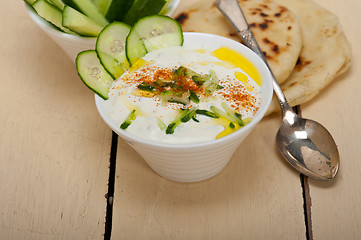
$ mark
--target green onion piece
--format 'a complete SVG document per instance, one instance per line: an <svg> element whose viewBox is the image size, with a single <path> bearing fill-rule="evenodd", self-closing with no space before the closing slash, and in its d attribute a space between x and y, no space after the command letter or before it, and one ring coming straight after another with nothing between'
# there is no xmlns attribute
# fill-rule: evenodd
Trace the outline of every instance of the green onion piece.
<svg viewBox="0 0 361 240"><path fill-rule="evenodd" d="M173 134L174 133L174 129L180 124L175 123L177 122L173 122L169 124L166 130L166 134Z"/></svg>
<svg viewBox="0 0 361 240"><path fill-rule="evenodd" d="M187 105L189 103L189 99L182 96L183 93L181 92L174 91L168 90L170 91L163 91L159 96L163 101L168 102L178 103L183 105Z"/></svg>
<svg viewBox="0 0 361 240"><path fill-rule="evenodd" d="M190 90L189 92L190 94L189 99L195 103L197 103L197 105L200 101L198 97L194 91Z"/></svg>
<svg viewBox="0 0 361 240"><path fill-rule="evenodd" d="M243 125L239 124L242 126L246 125L247 123L243 120L242 119L242 115L236 112L235 113L236 116L239 120L240 118L240 122L241 121Z"/></svg>
<svg viewBox="0 0 361 240"><path fill-rule="evenodd" d="M206 92L211 94L216 90L221 89L224 87L218 84L218 82L219 80L215 71L211 70L210 69L210 74L211 78L205 82L204 83L203 85Z"/></svg>
<svg viewBox="0 0 361 240"><path fill-rule="evenodd" d="M218 118L220 117L213 112L206 110L201 109L197 109L196 112L198 114L204 115L212 118Z"/></svg>
<svg viewBox="0 0 361 240"><path fill-rule="evenodd" d="M196 119L196 115L195 114L192 118L192 120L196 121L194 122L200 122L198 121L200 120Z"/></svg>
<svg viewBox="0 0 361 240"><path fill-rule="evenodd" d="M176 127L180 125L182 122L186 122L190 120L195 114L196 108L194 107L190 109L183 109L181 110L179 115L177 116L175 120L174 120L168 125L166 130L166 134L173 134Z"/></svg>
<svg viewBox="0 0 361 240"><path fill-rule="evenodd" d="M206 81L210 80L210 77L212 77L208 74L203 74L205 75L193 76L191 77L194 82L199 86L203 85Z"/></svg>
<svg viewBox="0 0 361 240"><path fill-rule="evenodd" d="M244 123L241 117L239 117L239 115L241 116L241 114L236 115L236 114L233 109L232 109L228 106L227 105L225 102L222 102L221 105L222 107L229 116L233 119L235 119L231 122L237 122L240 126L244 126Z"/></svg>
<svg viewBox="0 0 361 240"><path fill-rule="evenodd" d="M165 123L160 119L158 119L158 126L162 131L166 130L167 127Z"/></svg>
<svg viewBox="0 0 361 240"><path fill-rule="evenodd" d="M183 102L184 101L174 100L171 99L166 102L172 103L176 103L181 104L185 106L187 103Z"/></svg>
<svg viewBox="0 0 361 240"><path fill-rule="evenodd" d="M184 116L180 119L182 123L183 121L184 123L187 122L192 119L195 114L196 114L196 110L194 106L193 108L189 109L185 116Z"/></svg>
<svg viewBox="0 0 361 240"><path fill-rule="evenodd" d="M133 121L135 120L137 115L136 116L136 111L135 109L131 111L131 112L126 118L120 126L120 128L124 130L128 128Z"/></svg>
<svg viewBox="0 0 361 240"><path fill-rule="evenodd" d="M173 73L173 74L175 77L180 76L185 76L185 74L186 68L182 66L180 66L180 67L174 70Z"/></svg>
<svg viewBox="0 0 361 240"><path fill-rule="evenodd" d="M143 82L136 87L139 89L145 91L152 92L154 91L154 87L149 84L145 82Z"/></svg>

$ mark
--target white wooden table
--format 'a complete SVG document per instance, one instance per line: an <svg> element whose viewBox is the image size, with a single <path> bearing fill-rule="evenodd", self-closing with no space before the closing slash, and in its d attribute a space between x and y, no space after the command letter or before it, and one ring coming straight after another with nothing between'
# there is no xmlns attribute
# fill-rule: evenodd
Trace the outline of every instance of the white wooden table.
<svg viewBox="0 0 361 240"><path fill-rule="evenodd" d="M115 137L97 113L93 94L87 90L78 78L74 64L50 38L32 22L26 12L22 1L3 1L0 10L0 70L0 239L118 239L326 239L361 239L361 162L358 155L361 144L361 107L360 57L360 1L317 0L318 3L330 10L338 16L353 47L353 64L351 70L338 78L313 101L301 106L303 115L323 123L335 137L341 156L341 169L336 179L328 183L319 182L302 177L281 157L276 148L274 138L280 122L280 114L275 114L266 118L245 141L222 172L209 180L190 184L172 182L159 177L146 164L124 141Z"/></svg>

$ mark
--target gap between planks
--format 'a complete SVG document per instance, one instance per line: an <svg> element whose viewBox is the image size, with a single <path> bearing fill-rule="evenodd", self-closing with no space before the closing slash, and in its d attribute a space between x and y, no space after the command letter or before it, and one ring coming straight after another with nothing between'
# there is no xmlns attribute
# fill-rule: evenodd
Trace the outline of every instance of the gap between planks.
<svg viewBox="0 0 361 240"><path fill-rule="evenodd" d="M312 226L311 215L311 205L312 205L308 180L308 177L302 174L300 174L300 181L302 189L303 202L305 224L306 232L306 239L309 240L313 240ZM302 116L301 105L298 105L292 108L299 116Z"/></svg>
<svg viewBox="0 0 361 240"><path fill-rule="evenodd" d="M118 135L114 132L112 132L112 137L110 155L109 162L110 160L109 168L108 189L108 191L106 195L107 203L106 211L105 224L104 240L110 240L111 238L112 225L113 209L114 188L115 184L116 164L117 147L118 143Z"/></svg>

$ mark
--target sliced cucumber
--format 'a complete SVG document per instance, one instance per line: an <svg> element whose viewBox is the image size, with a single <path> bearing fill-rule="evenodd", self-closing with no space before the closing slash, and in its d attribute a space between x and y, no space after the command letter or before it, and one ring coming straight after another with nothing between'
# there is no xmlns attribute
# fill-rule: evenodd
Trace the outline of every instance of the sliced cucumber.
<svg viewBox="0 0 361 240"><path fill-rule="evenodd" d="M76 64L77 70L79 76L86 86L106 101L108 98L109 89L113 81L113 79L104 68L101 64L98 58L95 50L88 50L86 51L80 52L77 56L76 60Z"/></svg>
<svg viewBox="0 0 361 240"><path fill-rule="evenodd" d="M134 25L129 34L127 38L126 45L126 54L129 61L132 65L137 60L142 57L148 52L159 49L174 46L181 46L183 43L183 35L181 27L177 21L169 17L165 16L157 15L142 18Z"/></svg>
<svg viewBox="0 0 361 240"><path fill-rule="evenodd" d="M55 6L61 10L63 10L65 6L64 2L61 0L47 0L49 1Z"/></svg>
<svg viewBox="0 0 361 240"><path fill-rule="evenodd" d="M97 51L97 54L100 61L103 66L108 73L115 79L119 78L125 71L122 64L117 61L117 60L110 56L105 53L102 53ZM101 56L101 60L100 58L99 56Z"/></svg>
<svg viewBox="0 0 361 240"><path fill-rule="evenodd" d="M105 16L110 3L113 0L92 0L95 6L101 14Z"/></svg>
<svg viewBox="0 0 361 240"><path fill-rule="evenodd" d="M62 25L67 28L83 36L94 37L98 36L102 29L102 26L101 26L90 18L86 16L78 11L68 6L65 6L63 11L62 20Z"/></svg>
<svg viewBox="0 0 361 240"><path fill-rule="evenodd" d="M32 4L37 0L23 0L30 5L34 5Z"/></svg>
<svg viewBox="0 0 361 240"><path fill-rule="evenodd" d="M129 60L130 65L133 65L137 60L141 58L147 54L147 51L145 46L141 38L137 32L132 29L128 36L127 35L126 44L126 55L128 62Z"/></svg>
<svg viewBox="0 0 361 240"><path fill-rule="evenodd" d="M108 6L108 7L106 10L105 16L109 22L118 21L123 21L124 18L126 14L131 8L135 0L110 0Z"/></svg>
<svg viewBox="0 0 361 240"><path fill-rule="evenodd" d="M65 4L81 12L92 19L96 22L101 26L104 27L109 23L104 16L100 13L91 0L63 0Z"/></svg>
<svg viewBox="0 0 361 240"><path fill-rule="evenodd" d="M64 32L71 34L76 34L70 30L62 26L62 11L60 10L52 4L45 0L38 0L34 2L32 6L36 10L37 14Z"/></svg>
<svg viewBox="0 0 361 240"><path fill-rule="evenodd" d="M99 12L103 14L109 22L118 21L122 21L125 15L132 6L135 0L92 0L99 11Z"/></svg>
<svg viewBox="0 0 361 240"><path fill-rule="evenodd" d="M125 69L129 68L129 63L127 60L125 50L126 39L130 31L131 27L125 23L117 22L113 22L105 27L101 32L98 37L96 45L96 49L99 58L101 62L107 71L110 72L115 79L119 77L123 74ZM109 60L110 56L113 60Z"/></svg>
<svg viewBox="0 0 361 240"><path fill-rule="evenodd" d="M169 12L171 7L170 4L172 1L173 0L166 0L166 2L162 8L159 13L161 15L165 15Z"/></svg>
<svg viewBox="0 0 361 240"><path fill-rule="evenodd" d="M159 14L163 7L166 3L166 0L136 0L130 9L126 14L123 20L123 22L128 23L126 24L132 25L138 21L138 19L148 16Z"/></svg>

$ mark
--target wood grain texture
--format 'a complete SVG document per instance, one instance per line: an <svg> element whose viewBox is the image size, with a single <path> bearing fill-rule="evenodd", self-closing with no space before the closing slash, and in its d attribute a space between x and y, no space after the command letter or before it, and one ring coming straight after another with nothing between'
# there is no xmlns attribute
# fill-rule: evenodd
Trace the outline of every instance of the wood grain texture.
<svg viewBox="0 0 361 240"><path fill-rule="evenodd" d="M195 183L177 183L161 178L150 169L137 153L133 150L123 141L119 140L114 200L112 238L117 239L259 239L306 239L304 222L302 192L299 175L281 158L276 149L274 139L280 120L278 115L263 120L239 148L229 163L223 171L211 179Z"/></svg>
<svg viewBox="0 0 361 240"><path fill-rule="evenodd" d="M0 239L103 239L104 230L107 186L111 132L98 116L94 102L94 96L86 89L78 78L74 64L50 38L29 19L22 1L5 1L0 9L0 21L4 23L0 29L0 49L1 82L0 93Z"/></svg>
<svg viewBox="0 0 361 240"><path fill-rule="evenodd" d="M359 66L361 58L361 48L359 42L361 38L360 26L361 18L359 12L361 6L361 2L357 1L349 1L346 5L345 2L333 0L317 0L316 2L337 15L352 46L353 52L352 65L350 70L338 78L313 101L306 105L302 106L303 116L315 119L327 127L334 137L339 149L341 160L341 168L335 180L328 183L324 183L310 180L310 191L312 203L311 210L311 214L314 240L331 239L360 239L361 233L361 187L360 180L361 172L360 155L361 139L360 135L361 131L360 121L361 117L361 110L360 106L361 100L361 86L360 82L361 70Z"/></svg>

